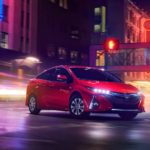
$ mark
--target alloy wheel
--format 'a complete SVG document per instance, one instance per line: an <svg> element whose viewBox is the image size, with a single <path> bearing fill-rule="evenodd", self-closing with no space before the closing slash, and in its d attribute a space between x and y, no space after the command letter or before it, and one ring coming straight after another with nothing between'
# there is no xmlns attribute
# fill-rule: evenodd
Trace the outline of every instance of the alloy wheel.
<svg viewBox="0 0 150 150"><path fill-rule="evenodd" d="M29 108L32 113L35 109L36 107L36 101L35 97L31 97L29 101Z"/></svg>
<svg viewBox="0 0 150 150"><path fill-rule="evenodd" d="M70 108L72 110L70 110L73 115L77 116L81 116L84 112L84 106L82 98L78 97L76 97L71 101Z"/></svg>
<svg viewBox="0 0 150 150"><path fill-rule="evenodd" d="M40 110L37 106L37 102L36 97L32 96L29 98L29 105L28 103L29 110L31 114L39 114Z"/></svg>

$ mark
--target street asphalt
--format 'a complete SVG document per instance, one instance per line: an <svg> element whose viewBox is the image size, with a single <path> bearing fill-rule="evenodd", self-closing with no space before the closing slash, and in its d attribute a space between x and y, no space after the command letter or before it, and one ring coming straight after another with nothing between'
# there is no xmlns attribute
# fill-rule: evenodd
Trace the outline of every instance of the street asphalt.
<svg viewBox="0 0 150 150"><path fill-rule="evenodd" d="M38 115L31 115L28 110L23 101L4 101L0 103L0 150L150 150L150 113L148 112L140 114L132 121L122 121L117 115L99 114L93 114L89 117L84 119L76 119L72 118L68 112L54 111L43 111Z"/></svg>

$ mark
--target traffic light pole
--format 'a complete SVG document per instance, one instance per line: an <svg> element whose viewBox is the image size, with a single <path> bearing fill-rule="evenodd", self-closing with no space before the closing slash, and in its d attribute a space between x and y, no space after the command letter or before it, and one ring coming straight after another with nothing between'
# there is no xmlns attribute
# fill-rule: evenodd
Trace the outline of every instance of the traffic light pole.
<svg viewBox="0 0 150 150"><path fill-rule="evenodd" d="M105 60L104 69L107 70L108 68L108 51L105 50L104 54L105 58Z"/></svg>

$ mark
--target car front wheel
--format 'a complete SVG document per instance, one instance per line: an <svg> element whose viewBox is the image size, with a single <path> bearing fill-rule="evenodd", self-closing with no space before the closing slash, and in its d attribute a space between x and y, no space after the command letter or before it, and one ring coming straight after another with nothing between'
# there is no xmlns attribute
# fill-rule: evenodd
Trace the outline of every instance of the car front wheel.
<svg viewBox="0 0 150 150"><path fill-rule="evenodd" d="M39 106L37 104L37 100L35 96L31 95L33 96L30 96L28 105L30 113L33 114L37 115L38 113L39 115L40 109L36 106Z"/></svg>
<svg viewBox="0 0 150 150"><path fill-rule="evenodd" d="M89 113L87 112L85 112L85 108L83 100L81 96L79 95L75 95L71 97L69 109L70 109L70 113L75 117L80 118L81 117L85 117L89 116Z"/></svg>

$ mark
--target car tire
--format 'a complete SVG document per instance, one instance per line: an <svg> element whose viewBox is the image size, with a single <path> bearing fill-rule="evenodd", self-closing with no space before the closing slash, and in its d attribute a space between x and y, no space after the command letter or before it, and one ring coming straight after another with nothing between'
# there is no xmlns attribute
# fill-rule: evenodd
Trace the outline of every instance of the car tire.
<svg viewBox="0 0 150 150"><path fill-rule="evenodd" d="M78 118L88 117L90 113L89 112L85 112L85 108L84 103L82 97L78 94L76 94L72 96L70 100L69 109L70 112L73 117Z"/></svg>
<svg viewBox="0 0 150 150"><path fill-rule="evenodd" d="M124 113L119 113L120 118L124 120L133 120L137 115L137 113L135 113L123 112Z"/></svg>
<svg viewBox="0 0 150 150"><path fill-rule="evenodd" d="M32 95L29 97L29 101L28 104L29 110L31 114L35 114L36 115L40 113L40 109L38 108L37 99L34 95Z"/></svg>

